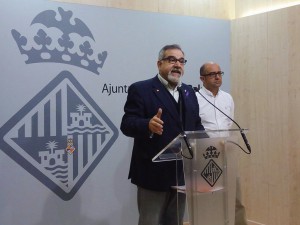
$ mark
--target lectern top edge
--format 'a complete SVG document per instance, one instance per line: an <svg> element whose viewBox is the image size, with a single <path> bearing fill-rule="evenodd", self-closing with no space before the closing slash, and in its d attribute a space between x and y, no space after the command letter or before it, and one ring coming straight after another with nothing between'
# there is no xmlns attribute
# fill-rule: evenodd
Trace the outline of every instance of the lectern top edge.
<svg viewBox="0 0 300 225"><path fill-rule="evenodd" d="M237 132L241 132L241 130L246 133L249 129L229 129L225 130L211 130L191 131L187 131L183 133L181 133L176 137L165 147L156 155L152 158L152 162L159 162L177 160L181 160L182 158L181 154L182 146L181 147L183 135L186 135L187 139L191 140L192 139L198 139L207 138L207 136L219 137L230 136L232 132L233 133Z"/></svg>

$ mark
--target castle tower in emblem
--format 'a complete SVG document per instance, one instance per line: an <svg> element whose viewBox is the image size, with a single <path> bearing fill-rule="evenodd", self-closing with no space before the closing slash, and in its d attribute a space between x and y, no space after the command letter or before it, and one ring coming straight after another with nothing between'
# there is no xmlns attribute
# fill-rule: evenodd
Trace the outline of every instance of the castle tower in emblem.
<svg viewBox="0 0 300 225"><path fill-rule="evenodd" d="M48 150L49 149L51 150L49 151L41 151L40 150L39 155L41 159L41 164L45 167L51 167L61 165L59 166L66 165L66 163L63 159L63 155L65 154L65 150L63 149L59 149L55 150L55 149L57 146L57 142L53 141L49 141L46 145Z"/></svg>
<svg viewBox="0 0 300 225"><path fill-rule="evenodd" d="M83 105L78 105L77 108L78 113L70 113L70 116L72 120L70 127L88 127L92 125L90 121L92 114L90 113L82 113L84 112L86 107Z"/></svg>

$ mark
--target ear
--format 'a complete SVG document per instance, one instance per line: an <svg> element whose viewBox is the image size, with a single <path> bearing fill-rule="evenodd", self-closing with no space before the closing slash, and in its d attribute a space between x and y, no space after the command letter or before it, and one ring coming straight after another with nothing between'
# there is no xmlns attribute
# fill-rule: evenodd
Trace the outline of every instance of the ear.
<svg viewBox="0 0 300 225"><path fill-rule="evenodd" d="M160 67L162 63L160 60L158 61L157 62L157 66Z"/></svg>
<svg viewBox="0 0 300 225"><path fill-rule="evenodd" d="M200 76L200 80L203 82L205 79L205 77L204 76Z"/></svg>

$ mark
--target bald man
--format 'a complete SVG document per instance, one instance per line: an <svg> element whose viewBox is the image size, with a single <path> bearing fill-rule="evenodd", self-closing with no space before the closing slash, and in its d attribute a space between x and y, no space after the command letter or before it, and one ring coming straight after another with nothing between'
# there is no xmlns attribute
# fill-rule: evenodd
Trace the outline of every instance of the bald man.
<svg viewBox="0 0 300 225"><path fill-rule="evenodd" d="M224 74L220 67L217 63L213 62L207 62L201 66L200 71L200 79L203 83L203 87L196 93L199 105L199 113L201 120L202 124L206 130L211 130L230 129L233 123L230 119L220 112L207 101L209 101L224 112L228 116L233 119L234 115L234 102L232 96L228 93L220 89L222 82L222 78ZM236 188L236 195L235 218L235 225L247 225L246 215L245 208L241 201L241 193L240 186L239 177L237 177Z"/></svg>

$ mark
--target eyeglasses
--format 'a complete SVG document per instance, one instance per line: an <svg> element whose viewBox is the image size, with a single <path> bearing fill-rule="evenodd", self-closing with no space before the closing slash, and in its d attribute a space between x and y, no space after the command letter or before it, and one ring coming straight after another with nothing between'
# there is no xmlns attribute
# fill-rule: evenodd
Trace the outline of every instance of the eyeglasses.
<svg viewBox="0 0 300 225"><path fill-rule="evenodd" d="M178 59L172 56L167 57L160 60L164 61L168 61L168 63L173 64L177 63L177 60L181 65L185 65L187 61L186 59L182 58Z"/></svg>
<svg viewBox="0 0 300 225"><path fill-rule="evenodd" d="M207 76L211 78L215 77L215 78L219 75L221 78L224 74L224 72L223 71L220 71L216 72L212 72L201 76Z"/></svg>

